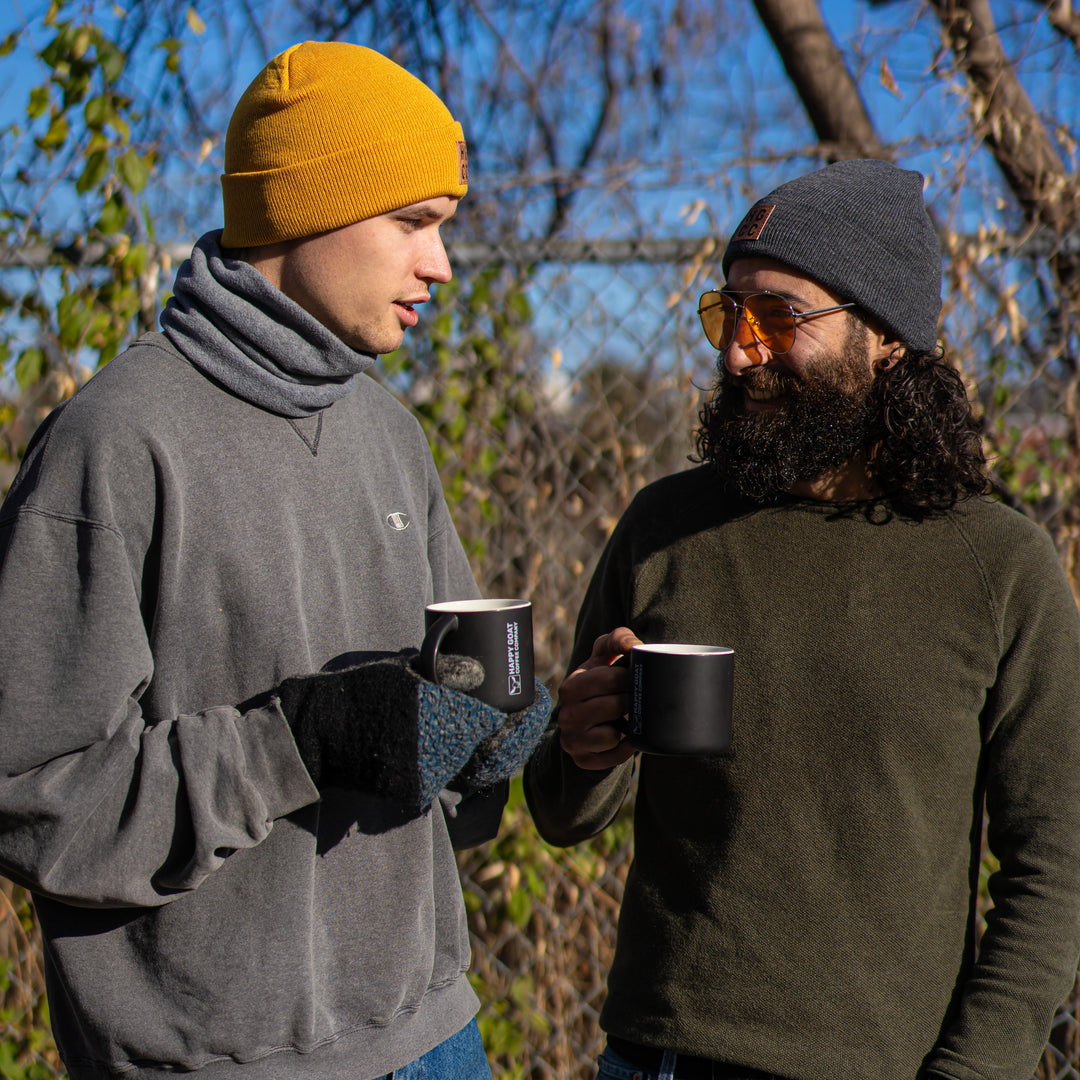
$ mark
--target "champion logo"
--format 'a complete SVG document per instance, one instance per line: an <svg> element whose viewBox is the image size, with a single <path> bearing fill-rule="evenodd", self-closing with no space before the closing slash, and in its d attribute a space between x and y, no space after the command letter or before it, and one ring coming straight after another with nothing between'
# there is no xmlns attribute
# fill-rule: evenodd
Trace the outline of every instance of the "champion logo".
<svg viewBox="0 0 1080 1080"><path fill-rule="evenodd" d="M396 531L404 531L410 526L411 521L407 513L395 511L388 514L386 520L388 525Z"/></svg>

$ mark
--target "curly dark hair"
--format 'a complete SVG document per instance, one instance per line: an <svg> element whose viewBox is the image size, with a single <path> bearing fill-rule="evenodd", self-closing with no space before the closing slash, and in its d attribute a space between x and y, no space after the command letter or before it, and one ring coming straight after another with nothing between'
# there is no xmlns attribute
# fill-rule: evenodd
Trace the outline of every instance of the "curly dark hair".
<svg viewBox="0 0 1080 1080"><path fill-rule="evenodd" d="M944 361L942 352L908 352L876 376L871 392L878 406L879 432L870 462L874 474L887 496L897 504L915 511L938 511L951 509L959 500L984 493L989 489L987 464L982 445L981 426L974 415L965 385L956 370Z"/></svg>
<svg viewBox="0 0 1080 1080"><path fill-rule="evenodd" d="M989 488L986 460L982 448L981 430L960 375L944 360L941 350L930 352L898 349L891 364L876 371L866 391L865 445L871 471L886 497L896 508L917 516L951 509L961 499L985 493ZM724 423L729 419L717 393L700 410L694 460L718 463Z"/></svg>

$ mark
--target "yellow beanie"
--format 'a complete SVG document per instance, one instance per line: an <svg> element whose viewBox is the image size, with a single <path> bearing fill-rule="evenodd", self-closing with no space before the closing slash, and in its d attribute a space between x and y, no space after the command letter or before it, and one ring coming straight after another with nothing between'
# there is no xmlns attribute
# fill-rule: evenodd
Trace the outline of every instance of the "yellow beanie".
<svg viewBox="0 0 1080 1080"><path fill-rule="evenodd" d="M248 87L235 108L226 133L223 187L224 221L222 247L250 247L317 234L429 198L465 195L468 182L467 151L462 129L435 93L403 68L370 48L339 42L305 42L291 47L271 61Z"/></svg>

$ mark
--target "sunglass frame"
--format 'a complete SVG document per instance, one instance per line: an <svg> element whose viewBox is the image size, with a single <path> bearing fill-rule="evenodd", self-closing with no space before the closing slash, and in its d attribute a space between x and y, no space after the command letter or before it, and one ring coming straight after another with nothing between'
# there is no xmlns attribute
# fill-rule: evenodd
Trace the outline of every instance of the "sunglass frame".
<svg viewBox="0 0 1080 1080"><path fill-rule="evenodd" d="M732 291L712 289L705 292L699 297L697 312L705 335L710 344L720 352L726 352L735 338L740 320L745 321L756 341L775 355L784 355L794 347L799 320L857 306L854 301L805 312L796 312L789 301L782 295L770 290L758 290L736 294ZM783 305L790 317L790 341L784 348L777 348L762 336L758 329L762 320L751 309L748 313L747 304L758 296L767 296ZM724 344L719 333L715 342L710 335L706 324L705 313L717 307L726 307L725 300L734 307L734 316L728 341ZM706 308L705 300L713 294L720 299ZM737 294L743 296L742 302L735 298Z"/></svg>

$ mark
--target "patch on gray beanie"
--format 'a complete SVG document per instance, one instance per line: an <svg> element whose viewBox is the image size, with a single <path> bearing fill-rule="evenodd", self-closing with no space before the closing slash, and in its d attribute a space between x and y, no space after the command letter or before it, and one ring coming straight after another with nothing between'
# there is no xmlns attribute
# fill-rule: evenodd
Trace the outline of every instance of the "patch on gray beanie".
<svg viewBox="0 0 1080 1080"><path fill-rule="evenodd" d="M757 201L746 214L726 248L722 264L725 276L735 259L755 257L772 258L798 270L877 318L905 343L917 351L933 351L937 342L937 325L941 307L941 256L937 236L923 202L923 175L880 160L862 159L838 162L784 184Z"/></svg>

